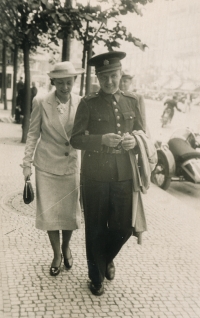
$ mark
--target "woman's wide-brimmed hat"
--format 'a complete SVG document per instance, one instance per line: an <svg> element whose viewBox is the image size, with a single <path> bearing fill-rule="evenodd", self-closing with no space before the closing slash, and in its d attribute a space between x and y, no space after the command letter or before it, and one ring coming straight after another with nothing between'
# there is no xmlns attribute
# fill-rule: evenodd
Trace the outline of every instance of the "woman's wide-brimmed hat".
<svg viewBox="0 0 200 318"><path fill-rule="evenodd" d="M70 61L63 61L65 62L61 62L54 64L53 69L48 73L47 73L51 79L55 78L60 78L71 77L76 76L85 72L86 71L82 68L76 69Z"/></svg>

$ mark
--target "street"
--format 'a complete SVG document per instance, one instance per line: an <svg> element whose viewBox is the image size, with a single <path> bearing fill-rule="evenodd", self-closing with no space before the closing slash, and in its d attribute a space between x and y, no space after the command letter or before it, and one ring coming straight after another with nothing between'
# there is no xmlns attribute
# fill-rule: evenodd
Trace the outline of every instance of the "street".
<svg viewBox="0 0 200 318"><path fill-rule="evenodd" d="M191 108L190 112L185 113L181 112L179 112L175 109L174 119L173 117L171 124L170 124L163 128L161 127L161 123L160 119L161 115L162 114L165 107L162 101L146 100L145 101L146 107L147 123L150 129L151 135L154 140L158 140L167 141L174 130L178 128L189 127L195 132L199 131L200 133L200 107L198 106L191 106Z"/></svg>
<svg viewBox="0 0 200 318"><path fill-rule="evenodd" d="M163 128L161 127L161 123L160 118L164 108L163 102L161 101L145 100L146 107L147 121L152 137L154 141L159 140L165 142L167 142L174 130L178 128L189 127L195 132L200 132L200 106L191 106L190 112L186 113L180 113L175 108L175 114L172 123ZM179 199L190 207L198 209L200 205L200 185L196 185L188 182L172 182L167 192Z"/></svg>

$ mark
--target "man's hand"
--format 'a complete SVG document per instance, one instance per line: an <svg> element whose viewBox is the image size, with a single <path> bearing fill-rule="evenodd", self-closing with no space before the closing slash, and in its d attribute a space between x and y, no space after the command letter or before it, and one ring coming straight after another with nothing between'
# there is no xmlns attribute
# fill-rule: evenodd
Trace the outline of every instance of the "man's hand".
<svg viewBox="0 0 200 318"><path fill-rule="evenodd" d="M137 144L134 136L131 136L130 134L126 134L128 135L125 135L123 140L122 143L122 147L125 148L123 149L127 151L134 148L136 145Z"/></svg>
<svg viewBox="0 0 200 318"><path fill-rule="evenodd" d="M105 145L109 147L116 147L121 141L121 136L117 134L111 133L107 134L106 134L102 136L102 145Z"/></svg>

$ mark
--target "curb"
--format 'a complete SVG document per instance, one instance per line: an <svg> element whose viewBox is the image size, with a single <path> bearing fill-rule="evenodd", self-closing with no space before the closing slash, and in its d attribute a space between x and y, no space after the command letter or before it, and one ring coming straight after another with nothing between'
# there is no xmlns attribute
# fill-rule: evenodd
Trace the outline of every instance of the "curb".
<svg viewBox="0 0 200 318"><path fill-rule="evenodd" d="M7 123L14 123L15 122L14 118L12 118L11 116L9 117L0 118L0 122Z"/></svg>

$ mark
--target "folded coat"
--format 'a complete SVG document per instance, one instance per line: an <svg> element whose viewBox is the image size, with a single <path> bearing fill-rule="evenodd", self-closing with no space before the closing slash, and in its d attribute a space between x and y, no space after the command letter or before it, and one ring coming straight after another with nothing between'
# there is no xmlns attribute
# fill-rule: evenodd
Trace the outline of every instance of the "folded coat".
<svg viewBox="0 0 200 318"><path fill-rule="evenodd" d="M153 144L143 131L133 131L132 135L135 137L139 150L138 161L137 159L133 150L129 150L129 155L131 163L133 175L133 194L132 217L132 225L135 231L134 235L138 237L138 243L141 244L141 233L147 230L147 226L144 208L141 193L147 193L150 183L151 172L155 166L157 162L157 153L155 148ZM139 171L138 165L139 161L140 167Z"/></svg>

